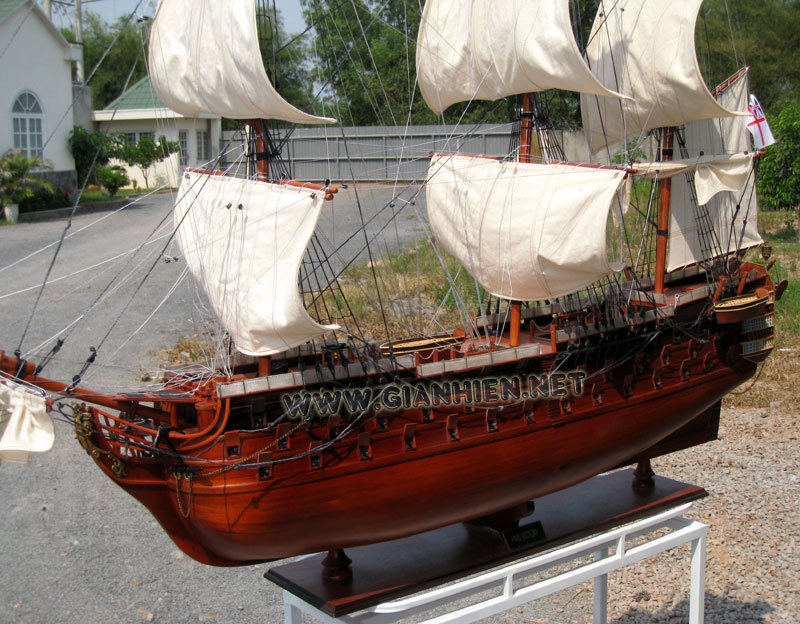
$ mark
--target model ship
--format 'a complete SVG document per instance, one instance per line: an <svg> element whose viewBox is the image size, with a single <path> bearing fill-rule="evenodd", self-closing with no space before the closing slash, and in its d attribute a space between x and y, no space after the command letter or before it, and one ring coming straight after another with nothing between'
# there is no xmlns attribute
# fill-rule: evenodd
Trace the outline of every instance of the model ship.
<svg viewBox="0 0 800 624"><path fill-rule="evenodd" d="M172 374L159 390L102 395L82 387L80 375L68 383L46 379L36 363L0 354L4 375L72 399L77 439L107 475L149 509L182 551L211 565L238 565L389 540L460 522L490 522L534 499L635 461L646 485L648 459L715 438L721 397L748 379L773 348L774 305L786 284L774 285L766 266L744 260L746 251L762 243L757 232L752 152L741 114L747 110L747 72L743 69L711 94L700 75L694 52L694 26L701 2L673 3L633 0L599 13L584 57L577 49L566 3L466 1L463 10L436 0L427 0L418 40L417 63L422 96L436 113L461 100L521 97L519 145L504 159L458 154L433 154L425 188L432 242L438 254L453 256L473 278L481 305L463 313L463 324L435 333L411 333L379 342L359 339L346 316L311 305L337 277L300 291L299 270L326 201L334 200L335 187L290 181L275 170L267 118L296 123L333 123L297 110L274 90L260 61L253 1L161 0L151 34L150 75L164 103L181 114L210 113L247 120L255 166L245 179L214 170L185 170L175 205L175 233L181 252L238 352L213 372ZM554 87L581 93L584 124L600 164L568 163L541 120L537 93ZM659 142L654 162L605 163L613 145L651 133ZM631 186L646 184L649 202L633 204Z"/></svg>

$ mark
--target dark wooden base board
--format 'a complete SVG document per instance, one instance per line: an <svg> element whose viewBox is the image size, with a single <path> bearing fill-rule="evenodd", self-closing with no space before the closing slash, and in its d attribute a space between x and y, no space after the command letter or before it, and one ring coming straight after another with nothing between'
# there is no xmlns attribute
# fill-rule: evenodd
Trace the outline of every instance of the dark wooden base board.
<svg viewBox="0 0 800 624"><path fill-rule="evenodd" d="M322 576L322 554L271 568L264 577L333 617L338 617L556 547L633 521L665 509L706 496L707 492L700 487L657 476L653 490L642 492L632 488L633 470L628 469L598 476L572 487L535 500L535 512L519 522L519 528L503 533L492 529L458 524L396 540L348 549L346 553L352 560L352 578L343 582L325 581Z"/></svg>

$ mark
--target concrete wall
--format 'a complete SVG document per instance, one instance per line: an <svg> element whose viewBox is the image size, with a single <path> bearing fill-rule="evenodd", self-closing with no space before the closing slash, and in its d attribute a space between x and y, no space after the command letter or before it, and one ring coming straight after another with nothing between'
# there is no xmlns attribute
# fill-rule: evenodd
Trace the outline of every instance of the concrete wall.
<svg viewBox="0 0 800 624"><path fill-rule="evenodd" d="M74 193L77 187L77 174L75 170L49 171L43 171L37 174L38 176L47 181L56 189L62 189Z"/></svg>
<svg viewBox="0 0 800 624"><path fill-rule="evenodd" d="M451 152L497 156L508 155L512 133L512 124L493 125L364 127L327 128L319 127L297 129L287 138L283 154L291 169L290 176L296 180L321 181L328 179L339 183L353 180L366 181L422 180L426 177L430 152ZM574 162L589 162L588 146L582 132L570 132L556 131L557 139L561 142L568 160ZM242 145L236 131L223 132L221 148L227 151L222 164L241 172Z"/></svg>
<svg viewBox="0 0 800 624"><path fill-rule="evenodd" d="M94 132L95 126L92 116L93 111L92 104L92 92L91 87L76 83L74 83L72 88L73 96L73 121L74 125L81 126L88 131Z"/></svg>
<svg viewBox="0 0 800 624"><path fill-rule="evenodd" d="M153 132L155 139L162 135L169 141L179 141L180 131L185 131L188 145L186 167L205 167L209 163L198 159L197 130L209 132L210 154L212 158L217 155L221 132L221 123L219 119L207 119L176 117L172 116L168 118L162 117L153 117L137 119L118 119L98 123L98 129L103 132L120 133L135 133L137 140L142 133ZM148 172L148 183L151 188L163 186L178 187L181 168L180 153L174 153L166 160L156 164ZM144 188L144 178L139 167L130 167L121 162L112 162L124 167L132 181L136 180L139 187ZM120 111L120 115L128 116L135 113L131 111Z"/></svg>
<svg viewBox="0 0 800 624"><path fill-rule="evenodd" d="M176 187L179 182L179 173L180 169L179 158L179 154L173 153L166 159L156 163L147 169L147 183L146 185L144 175L139 167L130 167L123 162L112 159L109 164L122 166L126 171L131 182L127 188L133 187L135 182L137 188L145 189L143 188Z"/></svg>
<svg viewBox="0 0 800 624"><path fill-rule="evenodd" d="M11 114L14 102L23 91L30 91L38 99L43 111L43 155L52 165L55 171L74 171L75 167L68 145L68 137L73 125L72 102L71 60L72 50L47 27L38 9L30 10L28 5L24 5L0 25L0 41L4 47L10 43L0 62L0 154L14 147L13 131Z"/></svg>

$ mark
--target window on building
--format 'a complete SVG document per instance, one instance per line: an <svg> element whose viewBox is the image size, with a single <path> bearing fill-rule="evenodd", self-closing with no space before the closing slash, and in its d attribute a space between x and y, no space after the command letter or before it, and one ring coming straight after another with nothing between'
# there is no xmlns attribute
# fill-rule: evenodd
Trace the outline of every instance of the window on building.
<svg viewBox="0 0 800 624"><path fill-rule="evenodd" d="M148 131L144 132L140 132L139 135L139 140L146 137L155 140L155 136L153 131Z"/></svg>
<svg viewBox="0 0 800 624"><path fill-rule="evenodd" d="M184 167L188 165L188 155L189 151L188 144L188 132L182 129L179 133L180 161L180 165Z"/></svg>
<svg viewBox="0 0 800 624"><path fill-rule="evenodd" d="M197 147L197 159L198 163L207 163L210 159L210 152L209 135L208 131L196 131Z"/></svg>
<svg viewBox="0 0 800 624"><path fill-rule="evenodd" d="M136 145L137 141L136 132L125 132L125 145L131 147Z"/></svg>
<svg viewBox="0 0 800 624"><path fill-rule="evenodd" d="M19 150L28 157L41 157L43 142L43 111L37 98L31 92L23 92L16 100L12 108L12 117L14 148Z"/></svg>

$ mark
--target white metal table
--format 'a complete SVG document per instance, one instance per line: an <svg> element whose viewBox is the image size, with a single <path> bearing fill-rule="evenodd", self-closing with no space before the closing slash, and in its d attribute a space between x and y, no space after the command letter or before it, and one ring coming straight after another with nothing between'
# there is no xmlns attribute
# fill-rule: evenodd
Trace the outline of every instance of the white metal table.
<svg viewBox="0 0 800 624"><path fill-rule="evenodd" d="M447 613L429 618L422 624L468 623L492 616L589 580L594 582L593 624L607 624L608 574L691 541L689 624L702 624L704 620L704 607L707 525L682 517L691 507L691 503L685 503L631 523L585 539L580 540L535 557L503 566L460 581L439 587L405 598L376 605L362 612L333 618L288 591L283 592L286 624L301 624L303 612L326 624L388 624L444 606L450 609ZM573 562L573 567L545 579L526 584L522 583L528 576ZM490 597L482 597L463 607L464 601L490 591ZM644 537L641 543L629 545L630 540ZM667 534L656 533L667 528ZM591 557L590 561L574 562Z"/></svg>

